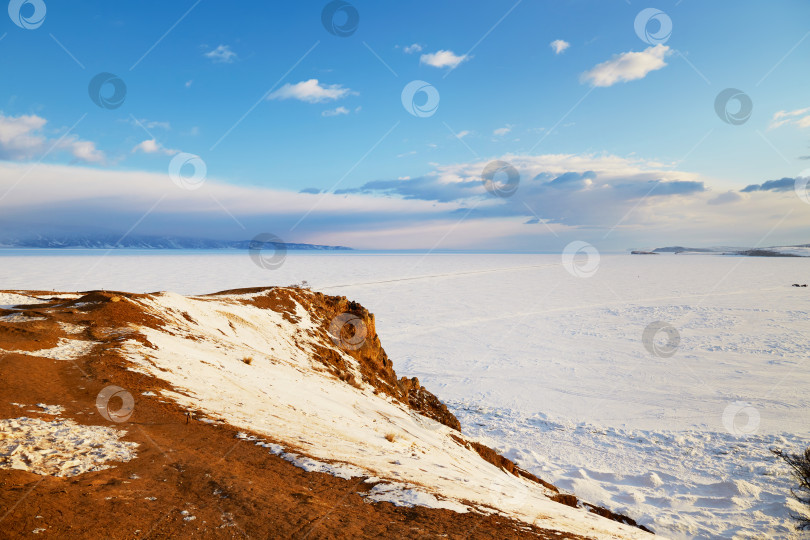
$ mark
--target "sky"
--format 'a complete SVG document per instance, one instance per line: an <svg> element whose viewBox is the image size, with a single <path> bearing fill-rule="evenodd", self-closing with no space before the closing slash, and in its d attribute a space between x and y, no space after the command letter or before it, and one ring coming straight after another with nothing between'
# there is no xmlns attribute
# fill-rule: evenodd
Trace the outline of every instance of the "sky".
<svg viewBox="0 0 810 540"><path fill-rule="evenodd" d="M37 0L11 0L0 27L0 238L53 234L167 235L242 240L267 232L286 241L344 245L361 249L560 251L572 241L586 241L605 251L678 245L762 246L810 242L810 200L806 189L810 166L810 4L803 0L769 2L672 0L651 5L633 1L570 1L244 2L235 5L207 0L117 2Z"/></svg>

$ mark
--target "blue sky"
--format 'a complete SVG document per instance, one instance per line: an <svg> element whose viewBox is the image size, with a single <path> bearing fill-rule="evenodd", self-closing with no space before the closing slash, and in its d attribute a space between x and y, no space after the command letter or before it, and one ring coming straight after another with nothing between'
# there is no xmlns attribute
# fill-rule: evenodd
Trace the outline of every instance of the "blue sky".
<svg viewBox="0 0 810 540"><path fill-rule="evenodd" d="M638 14L650 5L623 1L519 2L351 2L360 22L351 36L334 36L321 24L326 2L245 2L236 7L212 1L72 3L38 0L46 9L41 26L21 29L9 15L0 24L0 68L4 73L0 105L0 205L17 230L83 230L126 231L136 223L142 234L187 234L238 239L269 231L287 240L345 244L363 247L522 249L561 249L570 238L598 241L609 249L692 241L747 244L807 242L808 205L788 188L740 191L747 186L797 176L810 166L810 131L808 2L660 2L654 6L672 25L671 36L643 40L633 27ZM520 173L520 187L512 197L488 197L479 172L492 159L512 163ZM179 152L197 155L207 168L202 187L192 191L174 185L166 170ZM123 105L112 110L97 106L88 95L88 82L101 72L113 73L127 85ZM415 79L432 85L440 98L434 114L418 118L402 107L402 88ZM740 89L754 104L750 116L738 126L722 121L715 110L715 97L726 88ZM15 0L29 26L37 26L36 2ZM580 180L552 184L568 172ZM655 36L659 24L653 20L645 28Z"/></svg>

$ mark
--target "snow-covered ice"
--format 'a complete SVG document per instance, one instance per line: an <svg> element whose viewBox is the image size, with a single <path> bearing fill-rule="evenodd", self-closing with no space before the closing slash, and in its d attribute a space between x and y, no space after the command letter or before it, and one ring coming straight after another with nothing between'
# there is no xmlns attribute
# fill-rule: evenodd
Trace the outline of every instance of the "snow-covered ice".
<svg viewBox="0 0 810 540"><path fill-rule="evenodd" d="M255 266L247 254L112 254L99 262L100 256L60 256L60 275L50 273L52 257L2 257L2 287L12 289L172 291L186 295L242 287L309 282L315 290L355 299L375 313L379 335L400 376L416 376L457 414L466 433L480 437L538 476L577 493L582 499L622 511L667 537L786 537L792 528L786 503L792 482L785 468L767 450L775 446L795 450L810 445L810 367L807 363L809 288L792 288L791 283L810 283L808 259L662 255L656 256L604 255L593 278L576 278L563 269L559 255L463 255L315 254L290 252L282 268L271 272ZM673 325L681 341L671 357L652 356L642 342L643 329L656 320ZM77 279L98 262L94 275Z"/></svg>

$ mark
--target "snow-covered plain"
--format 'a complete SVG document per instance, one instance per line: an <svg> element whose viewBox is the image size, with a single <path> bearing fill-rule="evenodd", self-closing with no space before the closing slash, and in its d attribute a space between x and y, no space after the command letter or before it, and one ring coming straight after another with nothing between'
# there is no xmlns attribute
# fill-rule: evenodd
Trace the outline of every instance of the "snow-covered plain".
<svg viewBox="0 0 810 540"><path fill-rule="evenodd" d="M564 268L559 255L421 255L289 253L281 269L261 270L246 253L148 253L0 255L0 289L82 290L103 288L140 292L167 290L190 295L258 285L286 285L306 280L317 290L356 299L376 314L377 329L399 375L415 377L449 404L468 434L482 438L527 469L590 502L624 512L659 533L673 538L788 536L793 528L788 516L790 477L767 449L775 446L795 450L810 444L810 367L807 363L809 288L793 288L790 284L810 282L810 262L805 259L670 255L649 256L603 255L593 277L575 277ZM658 320L676 329L681 339L672 356L650 354L642 341L643 329Z"/></svg>

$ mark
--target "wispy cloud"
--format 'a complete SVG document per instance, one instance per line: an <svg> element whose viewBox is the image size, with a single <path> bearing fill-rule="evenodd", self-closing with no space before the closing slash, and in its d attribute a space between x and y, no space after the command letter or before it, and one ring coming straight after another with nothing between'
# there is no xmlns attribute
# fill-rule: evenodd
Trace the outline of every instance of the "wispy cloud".
<svg viewBox="0 0 810 540"><path fill-rule="evenodd" d="M457 55L449 50L440 50L434 53L429 53L421 55L420 59L420 63L439 68L455 68L461 63L469 59L469 55Z"/></svg>
<svg viewBox="0 0 810 540"><path fill-rule="evenodd" d="M608 61L599 64L582 74L581 80L597 87L608 87L620 82L625 82L644 78L650 72L661 69L667 65L665 59L671 52L670 47L660 44L648 48L640 52L627 52L616 55Z"/></svg>
<svg viewBox="0 0 810 540"><path fill-rule="evenodd" d="M77 160L89 163L101 163L105 161L105 157L104 153L97 149L94 142L74 138L73 140L63 141L66 147Z"/></svg>
<svg viewBox="0 0 810 540"><path fill-rule="evenodd" d="M556 39L550 43L550 46L554 52L554 53L558 55L562 53L570 47L570 43L565 41L561 39Z"/></svg>
<svg viewBox="0 0 810 540"><path fill-rule="evenodd" d="M145 119L136 119L132 116L128 121L131 125L142 129L145 128L149 130L159 128L165 130L170 130L172 125L167 121L157 121Z"/></svg>
<svg viewBox="0 0 810 540"><path fill-rule="evenodd" d="M212 50L204 53L204 56L216 63L232 63L236 61L238 57L236 53L231 50L230 46L222 44Z"/></svg>
<svg viewBox="0 0 810 540"><path fill-rule="evenodd" d="M794 190L795 186L795 178L785 178L763 182L762 184L755 184L749 185L742 189L741 192L746 193L761 191L772 191L781 192Z"/></svg>
<svg viewBox="0 0 810 540"><path fill-rule="evenodd" d="M790 123L800 128L806 128L810 127L810 107L791 111L779 111L774 114L768 127L768 129L774 129Z"/></svg>
<svg viewBox="0 0 810 540"><path fill-rule="evenodd" d="M493 131L493 135L501 137L506 135L512 131L513 125L509 124L508 124L503 127L499 128L498 128Z"/></svg>
<svg viewBox="0 0 810 540"><path fill-rule="evenodd" d="M105 159L104 153L97 149L94 142L82 140L77 135L70 135L60 138L51 139L43 132L47 122L45 118L35 115L7 116L0 113L0 159L15 161L23 161L42 156L51 149L66 151L78 160L90 163L102 163Z"/></svg>
<svg viewBox="0 0 810 540"><path fill-rule="evenodd" d="M319 103L337 100L357 93L339 84L327 84L323 85L316 79L310 79L294 84L286 84L268 96L267 100L280 100L293 99L310 103Z"/></svg>
<svg viewBox="0 0 810 540"><path fill-rule="evenodd" d="M738 193L733 191L728 191L718 195L712 199L708 200L706 204L713 205L717 205L730 204L738 202L742 200L742 196Z"/></svg>
<svg viewBox="0 0 810 540"><path fill-rule="evenodd" d="M423 50L423 46L417 43L413 43L413 44L403 47L403 52L407 54L411 54L413 53L420 52Z"/></svg>
<svg viewBox="0 0 810 540"><path fill-rule="evenodd" d="M334 109L326 110L321 113L323 117L331 117L350 114L350 111L346 107L340 106Z"/></svg>
<svg viewBox="0 0 810 540"><path fill-rule="evenodd" d="M132 153L142 152L148 154L157 154L174 155L178 153L178 150L170 149L163 146L154 139L147 139L138 144L132 149Z"/></svg>

